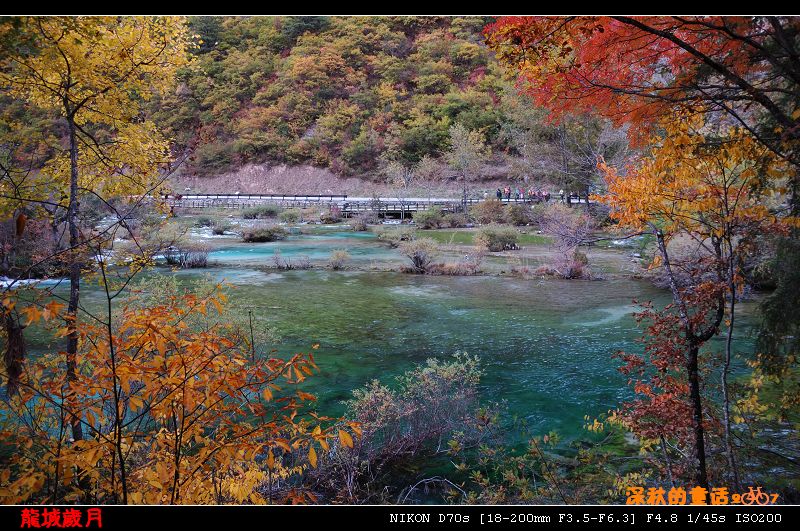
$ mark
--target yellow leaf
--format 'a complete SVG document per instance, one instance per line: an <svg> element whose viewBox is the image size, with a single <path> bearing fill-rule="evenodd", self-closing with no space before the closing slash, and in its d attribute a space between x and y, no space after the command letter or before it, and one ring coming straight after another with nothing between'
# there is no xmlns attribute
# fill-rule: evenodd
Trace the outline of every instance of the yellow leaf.
<svg viewBox="0 0 800 531"><path fill-rule="evenodd" d="M130 396L129 399L130 407L132 411L136 411L142 408L144 402L143 401L140 397L134 396Z"/></svg>
<svg viewBox="0 0 800 531"><path fill-rule="evenodd" d="M38 309L32 306L28 306L19 312L27 316L27 321L26 325L29 325L37 321L41 318L42 314Z"/></svg>
<svg viewBox="0 0 800 531"><path fill-rule="evenodd" d="M360 424L355 422L349 422L348 424L353 431L357 436L361 437L363 433Z"/></svg>
<svg viewBox="0 0 800 531"><path fill-rule="evenodd" d="M353 448L353 442L352 438L348 433L343 430L339 430L338 433L341 444L349 448Z"/></svg>
<svg viewBox="0 0 800 531"><path fill-rule="evenodd" d="M310 464L315 468L317 467L317 455L315 450L313 446L310 446L309 449L308 456Z"/></svg>

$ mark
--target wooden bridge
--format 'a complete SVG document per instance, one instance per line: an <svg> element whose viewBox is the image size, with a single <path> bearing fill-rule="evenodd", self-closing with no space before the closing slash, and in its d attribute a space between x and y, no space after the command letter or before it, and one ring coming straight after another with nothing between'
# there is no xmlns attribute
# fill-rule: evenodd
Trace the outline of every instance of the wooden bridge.
<svg viewBox="0 0 800 531"><path fill-rule="evenodd" d="M364 212L374 212L379 214L404 216L419 211L437 207L447 212L463 211L465 201L460 198L380 197L356 197L344 195L296 195L274 194L171 194L162 198L170 207L195 209L212 208L238 209L267 204L290 208L333 207L339 208L343 214L348 215ZM531 200L510 198L504 198L500 201L506 204L532 204ZM485 200L481 198L470 198L466 200L467 207ZM586 199L571 198L570 203L586 203ZM561 200L556 196L555 201Z"/></svg>

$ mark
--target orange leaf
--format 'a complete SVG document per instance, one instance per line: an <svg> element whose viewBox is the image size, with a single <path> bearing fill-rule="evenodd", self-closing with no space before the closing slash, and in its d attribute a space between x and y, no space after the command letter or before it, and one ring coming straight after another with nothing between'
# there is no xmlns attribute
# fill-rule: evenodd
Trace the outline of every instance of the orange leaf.
<svg viewBox="0 0 800 531"><path fill-rule="evenodd" d="M315 401L316 399L315 395L314 395L300 391L297 391L297 396L302 400L304 400Z"/></svg>

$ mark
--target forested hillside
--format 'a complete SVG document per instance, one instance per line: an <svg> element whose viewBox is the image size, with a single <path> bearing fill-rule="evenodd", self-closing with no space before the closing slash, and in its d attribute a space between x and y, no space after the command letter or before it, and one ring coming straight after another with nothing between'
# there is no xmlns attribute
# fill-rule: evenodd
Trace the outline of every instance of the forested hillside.
<svg viewBox="0 0 800 531"><path fill-rule="evenodd" d="M150 107L153 118L175 138L177 150L191 154L185 172L203 176L234 170L247 163L278 162L328 168L338 175L386 180L390 163L413 167L423 159L429 175L446 169L444 155L450 144L449 129L456 123L485 137L491 156L489 167L502 167L501 175L520 180L530 177L556 182L575 181L581 189L596 176L596 154L612 158L625 148L624 136L595 119L575 119L557 126L546 123L546 114L523 101L485 44L482 32L488 17L270 17L258 18L204 17L190 19L190 28L202 41L195 51L196 61L179 74L179 88L164 99L154 99Z"/></svg>

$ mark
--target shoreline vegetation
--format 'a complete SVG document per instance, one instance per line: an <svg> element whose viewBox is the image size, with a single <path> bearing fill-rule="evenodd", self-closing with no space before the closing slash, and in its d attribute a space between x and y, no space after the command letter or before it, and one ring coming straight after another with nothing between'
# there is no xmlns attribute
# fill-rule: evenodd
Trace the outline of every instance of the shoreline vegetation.
<svg viewBox="0 0 800 531"><path fill-rule="evenodd" d="M376 243L399 251L403 245L422 239L427 243L426 253L430 254L428 275L477 275L539 278L563 276L546 265L560 256L556 246L558 235L545 235L538 225L530 220L525 225L470 223L471 227L429 228L430 211L409 223L368 224L360 217L338 220L308 220L299 209L283 209L269 206L232 213L223 209L212 210L208 213L185 209L175 212L175 223L200 228L210 227L215 239L194 235L193 241L201 242L212 251L207 267L224 267L232 265L214 258L213 249L240 241L247 243L261 243L300 238L304 235L323 236L327 233L349 231L375 235ZM599 231L583 236L593 241L584 245L581 260L587 265L590 256L598 254L613 265L604 267L602 275L585 275L586 279L600 279L607 275L642 277L642 243L617 241L611 233ZM419 268L395 261L382 264L354 262L349 255L312 260L306 258L294 266L280 255L280 250L276 248L277 257L255 266L262 269L284 269L288 268L350 270L423 273ZM481 267L485 260L496 262L490 267ZM219 226L225 226L225 231L220 235ZM446 216L433 212L440 220ZM534 205L525 205L532 213ZM582 274L566 278L583 278ZM263 238L253 236L264 233ZM568 216L577 214L561 213Z"/></svg>

